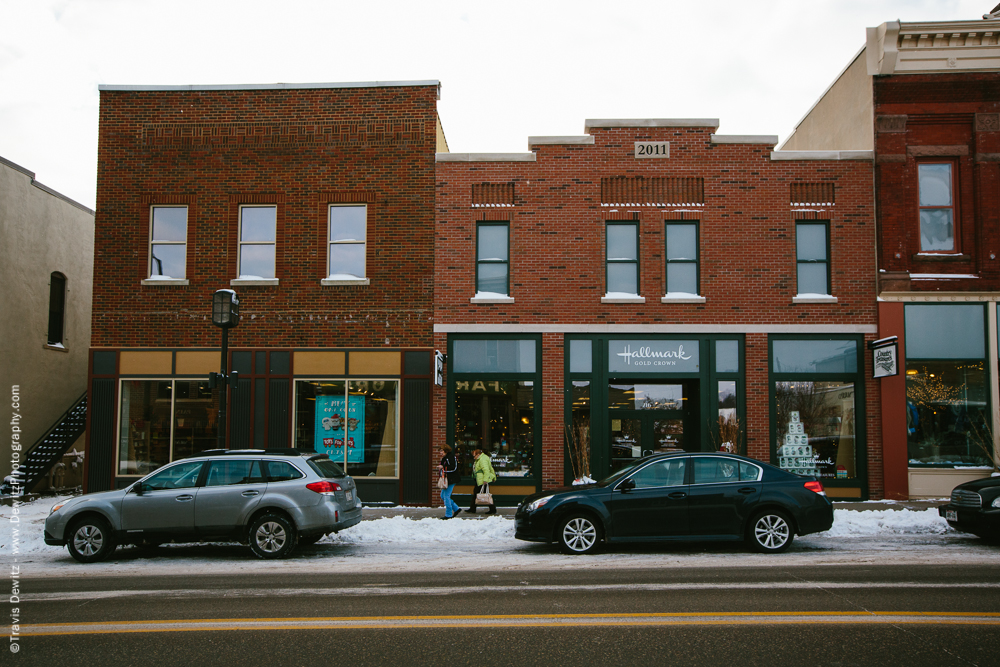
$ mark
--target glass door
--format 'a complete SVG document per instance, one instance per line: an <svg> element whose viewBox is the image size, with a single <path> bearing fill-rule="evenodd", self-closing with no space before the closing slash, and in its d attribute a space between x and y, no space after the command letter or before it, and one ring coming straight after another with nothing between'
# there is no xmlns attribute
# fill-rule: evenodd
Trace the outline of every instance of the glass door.
<svg viewBox="0 0 1000 667"><path fill-rule="evenodd" d="M698 380L688 380L669 382L641 382L612 380L609 386L609 398L607 452L608 469L602 472L609 475L644 456L677 451L697 451L701 448L697 421L698 411Z"/></svg>

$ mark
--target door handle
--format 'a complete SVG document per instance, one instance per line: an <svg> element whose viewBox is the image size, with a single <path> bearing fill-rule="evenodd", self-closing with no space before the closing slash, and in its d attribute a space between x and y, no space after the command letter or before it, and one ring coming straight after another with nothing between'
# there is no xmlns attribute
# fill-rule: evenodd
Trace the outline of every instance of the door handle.
<svg viewBox="0 0 1000 667"><path fill-rule="evenodd" d="M738 490L740 493L747 494L755 493L756 489L752 487L745 487Z"/></svg>
<svg viewBox="0 0 1000 667"><path fill-rule="evenodd" d="M242 492L241 496L247 497L251 497L259 495L259 491L255 490L249 490Z"/></svg>
<svg viewBox="0 0 1000 667"><path fill-rule="evenodd" d="M684 498L688 495L687 494L683 492L675 492L668 495L668 497L672 499L680 499Z"/></svg>
<svg viewBox="0 0 1000 667"><path fill-rule="evenodd" d="M186 495L181 495L176 497L175 500L183 502L193 500L195 496L188 494L184 494Z"/></svg>

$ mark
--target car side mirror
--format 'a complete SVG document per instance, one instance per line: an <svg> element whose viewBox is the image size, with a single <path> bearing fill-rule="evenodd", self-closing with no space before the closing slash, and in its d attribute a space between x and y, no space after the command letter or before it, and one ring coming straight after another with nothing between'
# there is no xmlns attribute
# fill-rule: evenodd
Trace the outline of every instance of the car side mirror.
<svg viewBox="0 0 1000 667"><path fill-rule="evenodd" d="M143 483L139 482L132 488L132 492L139 496L142 496L144 492L144 487Z"/></svg>
<svg viewBox="0 0 1000 667"><path fill-rule="evenodd" d="M634 489L636 485L633 479L629 478L622 482L618 489L624 493Z"/></svg>

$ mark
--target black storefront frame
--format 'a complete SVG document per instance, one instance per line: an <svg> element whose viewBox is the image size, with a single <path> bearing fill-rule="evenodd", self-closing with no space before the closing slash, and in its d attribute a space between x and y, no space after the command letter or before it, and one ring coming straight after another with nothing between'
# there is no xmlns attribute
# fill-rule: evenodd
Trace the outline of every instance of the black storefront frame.
<svg viewBox="0 0 1000 667"><path fill-rule="evenodd" d="M454 446L456 436L455 431L456 387L459 382L487 381L510 382L532 382L533 419L532 438L532 475L528 477L507 478L498 476L492 487L532 487L538 492L542 487L542 421L543 417L542 394L542 338L540 334L509 334L485 333L481 334L448 334L447 350L449 370L446 381L446 442ZM535 345L535 371L530 373L504 372L455 372L454 367L455 360L454 343L461 340L532 340ZM496 493L494 488L494 501L500 506L518 503L521 496ZM460 486L476 485L473 476L463 475ZM469 497L464 494L454 494L455 501L460 503Z"/></svg>
<svg viewBox="0 0 1000 667"><path fill-rule="evenodd" d="M660 334L617 332L609 334L566 334L564 338L564 425L572 423L573 397L573 382L589 381L590 387L591 476L599 479L605 475L605 469L601 468L603 452L595 458L595 452L605 446L605 437L610 428L609 383L611 379L656 381L698 379L699 414L697 418L701 451L708 451L718 439L718 381L735 381L737 392L737 417L742 427L745 450L746 424L745 336L741 333L727 334L680 333ZM675 340L697 340L699 344L699 371L695 373L631 373L611 372L609 368L609 341L630 339L666 341ZM716 345L717 341L736 341L738 346L738 372L720 372L716 370ZM571 351L572 341L591 341L591 372L571 372ZM569 457L568 443L564 442L564 483L572 483L574 476Z"/></svg>
<svg viewBox="0 0 1000 667"><path fill-rule="evenodd" d="M768 339L768 380L770 436L769 446L770 464L778 466L778 451L780 435L778 431L777 406L775 386L777 382L811 381L816 382L850 382L854 383L855 407L855 458L856 474L854 479L844 480L822 478L823 487L858 489L860 494L859 499L866 501L869 497L868 472L867 460L868 456L866 386L865 364L866 352L864 336L860 334L831 335L827 334L769 334ZM830 341L853 341L856 345L856 371L852 373L834 373L774 372L774 342L779 340Z"/></svg>

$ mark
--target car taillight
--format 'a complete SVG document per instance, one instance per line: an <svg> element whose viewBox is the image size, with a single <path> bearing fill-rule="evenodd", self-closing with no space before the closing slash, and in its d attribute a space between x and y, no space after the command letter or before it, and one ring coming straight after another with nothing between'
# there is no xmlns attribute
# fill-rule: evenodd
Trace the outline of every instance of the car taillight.
<svg viewBox="0 0 1000 667"><path fill-rule="evenodd" d="M334 494L338 491L342 491L342 487L336 483L324 480L324 481L315 482L305 485L310 490L325 495Z"/></svg>
<svg viewBox="0 0 1000 667"><path fill-rule="evenodd" d="M822 485L819 481L814 480L812 481L808 481L804 483L804 487L809 490L821 495L826 495L824 489Z"/></svg>

